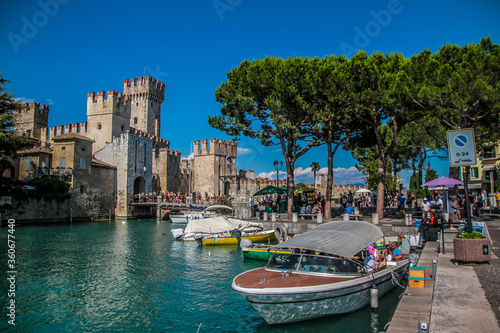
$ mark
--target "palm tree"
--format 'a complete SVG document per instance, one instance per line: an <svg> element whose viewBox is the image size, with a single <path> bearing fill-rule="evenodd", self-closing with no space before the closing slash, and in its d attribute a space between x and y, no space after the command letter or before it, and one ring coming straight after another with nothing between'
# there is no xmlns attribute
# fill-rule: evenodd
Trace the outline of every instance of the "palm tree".
<svg viewBox="0 0 500 333"><path fill-rule="evenodd" d="M313 171L314 177L314 188L316 188L316 172L320 170L320 166L319 162L312 162L311 166L309 167L311 167L311 171Z"/></svg>

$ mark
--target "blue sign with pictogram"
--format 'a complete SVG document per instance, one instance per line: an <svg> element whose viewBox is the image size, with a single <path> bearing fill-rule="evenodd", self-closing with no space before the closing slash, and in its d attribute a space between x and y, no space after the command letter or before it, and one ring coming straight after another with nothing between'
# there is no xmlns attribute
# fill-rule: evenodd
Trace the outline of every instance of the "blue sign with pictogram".
<svg viewBox="0 0 500 333"><path fill-rule="evenodd" d="M471 127L470 129L465 129L450 131L447 132L447 138L449 155L450 165L453 166L463 166L474 165L477 163L475 142L474 131Z"/></svg>

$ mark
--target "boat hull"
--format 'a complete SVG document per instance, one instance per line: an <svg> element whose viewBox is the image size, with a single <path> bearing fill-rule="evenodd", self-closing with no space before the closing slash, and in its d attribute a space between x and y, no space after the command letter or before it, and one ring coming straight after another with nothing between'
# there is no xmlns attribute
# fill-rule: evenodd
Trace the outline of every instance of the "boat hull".
<svg viewBox="0 0 500 333"><path fill-rule="evenodd" d="M239 243L237 237L219 236L215 236L211 237L207 237L202 240L202 244L207 246L212 245L238 245ZM247 239L254 243L261 242L265 242L269 240L276 240L273 229L272 231L263 232L253 235L242 235L240 240Z"/></svg>
<svg viewBox="0 0 500 333"><path fill-rule="evenodd" d="M374 284L377 288L380 298L395 287L396 283L392 281L393 276L401 283L410 261L405 260L405 262L366 276L353 278L346 281L315 286L287 288L274 288L267 290L263 288L242 288L233 282L232 289L244 296L247 300L270 325L303 321L336 314L349 313L369 305L371 301L371 290Z"/></svg>

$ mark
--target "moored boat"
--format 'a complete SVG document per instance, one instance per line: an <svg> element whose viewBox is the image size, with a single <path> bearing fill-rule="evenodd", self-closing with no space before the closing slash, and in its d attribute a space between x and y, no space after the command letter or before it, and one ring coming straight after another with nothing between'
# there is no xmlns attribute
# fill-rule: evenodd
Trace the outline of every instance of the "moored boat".
<svg viewBox="0 0 500 333"><path fill-rule="evenodd" d="M225 234L221 234L210 236L203 237L201 241L202 245L238 245L242 239L246 239L252 242L262 242L270 240L277 240L273 230L268 230L266 231L257 231L249 233L244 233L239 236L233 234L235 233Z"/></svg>
<svg viewBox="0 0 500 333"><path fill-rule="evenodd" d="M275 252L284 253L293 253L293 251L287 250L279 250L266 245L253 245L250 247L242 247L242 251L244 259L251 259L267 261L271 258L272 254L277 253Z"/></svg>
<svg viewBox="0 0 500 333"><path fill-rule="evenodd" d="M172 233L175 239L189 241L201 240L208 237L216 237L223 234L230 235L233 230L238 230L242 232L248 231L254 232L257 230L262 230L263 228L262 224L260 223L249 222L224 216L216 216L208 218L189 221L184 230L180 229L173 229Z"/></svg>
<svg viewBox="0 0 500 333"><path fill-rule="evenodd" d="M389 291L402 280L410 262L406 259L395 262L372 271L366 268L363 263L352 258L359 252L382 237L383 233L379 228L369 223L348 221L327 223L273 247L277 249L289 249L295 253L274 253L267 267L254 269L236 276L233 280L232 286L233 290L243 295L269 324L281 324L307 320L330 315L352 312L370 304L372 287L377 287L380 298Z"/></svg>

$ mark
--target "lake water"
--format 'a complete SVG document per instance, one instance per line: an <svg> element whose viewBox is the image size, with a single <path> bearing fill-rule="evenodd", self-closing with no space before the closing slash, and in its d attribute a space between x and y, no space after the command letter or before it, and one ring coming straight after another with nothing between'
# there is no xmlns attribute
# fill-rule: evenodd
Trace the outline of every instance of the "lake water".
<svg viewBox="0 0 500 333"><path fill-rule="evenodd" d="M108 221L74 224L16 226L15 230L16 288L15 297L9 297L7 242L8 228L2 227L0 231L0 266L3 273L0 294L2 309L0 320L0 332L198 332L329 332L382 332L393 313L403 289L397 288L379 301L379 310L376 314L368 307L348 315L339 315L306 322L275 326L269 326L245 300L231 289L232 278L241 272L264 265L264 262L244 259L238 246L200 247L194 242L175 242L169 230L180 227L167 221L144 220ZM15 326L8 324L7 307L11 299L15 299L16 310Z"/></svg>

